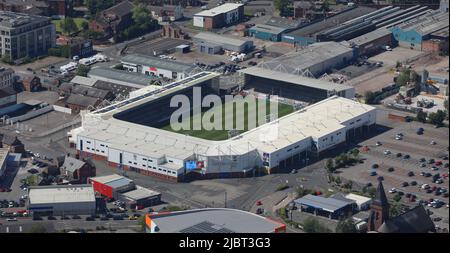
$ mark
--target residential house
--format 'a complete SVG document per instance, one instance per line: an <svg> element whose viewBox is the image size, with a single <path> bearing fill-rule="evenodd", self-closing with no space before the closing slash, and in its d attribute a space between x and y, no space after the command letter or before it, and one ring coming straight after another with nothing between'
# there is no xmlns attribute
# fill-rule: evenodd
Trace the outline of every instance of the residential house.
<svg viewBox="0 0 450 253"><path fill-rule="evenodd" d="M94 164L89 160L83 161L69 156L65 156L64 161L60 169L60 175L64 177L64 178L72 183L83 184L87 183L89 177L96 177L96 169Z"/></svg>
<svg viewBox="0 0 450 253"><path fill-rule="evenodd" d="M40 78L37 76L33 75L31 76L25 77L22 81L23 86L24 90L30 92L34 92L39 91L42 87Z"/></svg>
<svg viewBox="0 0 450 253"><path fill-rule="evenodd" d="M80 112L82 110L86 110L94 108L100 104L101 100L100 99L82 95L76 94L71 94L66 100L64 105L72 110L72 114L76 114Z"/></svg>
<svg viewBox="0 0 450 253"><path fill-rule="evenodd" d="M0 148L8 148L11 153L24 153L25 151L24 144L20 141L16 135L14 135L0 134Z"/></svg>
<svg viewBox="0 0 450 253"><path fill-rule="evenodd" d="M132 10L135 6L130 2L126 0L116 5L109 8L103 11L89 24L89 28L92 30L104 33L106 37L111 37L121 31L129 27L133 23L132 16Z"/></svg>
<svg viewBox="0 0 450 253"><path fill-rule="evenodd" d="M150 6L149 8L154 19L158 20L158 22L163 22L170 21L172 22L183 18L183 8L179 5L165 5L161 6Z"/></svg>

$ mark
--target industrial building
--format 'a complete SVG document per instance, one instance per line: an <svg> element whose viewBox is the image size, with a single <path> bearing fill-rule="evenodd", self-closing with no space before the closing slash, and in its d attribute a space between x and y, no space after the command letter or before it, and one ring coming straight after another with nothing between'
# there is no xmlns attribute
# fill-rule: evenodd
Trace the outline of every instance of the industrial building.
<svg viewBox="0 0 450 253"><path fill-rule="evenodd" d="M271 41L281 41L282 34L288 32L297 28L301 25L301 21L296 20L292 20L285 18L279 18L273 17L264 24L257 24L249 29L249 35L259 39Z"/></svg>
<svg viewBox="0 0 450 253"><path fill-rule="evenodd" d="M228 51L240 53L245 53L253 49L253 41L249 40L244 40L236 38L233 38L229 36L225 36L212 33L201 32L193 37L193 40L199 52L210 54L216 54L224 51Z"/></svg>
<svg viewBox="0 0 450 253"><path fill-rule="evenodd" d="M322 43L317 43L291 53L286 54L271 60L263 62L257 67L284 73L301 75L314 77L318 78L323 74L333 69L338 69L346 66L357 57L354 50L346 44L334 42L320 42Z"/></svg>
<svg viewBox="0 0 450 253"><path fill-rule="evenodd" d="M135 72L144 74L149 76L153 76L175 80L180 80L188 77L195 67L194 65L178 62L173 60L165 59L161 59L156 57L148 56L140 54L131 54L124 56L121 60L122 65L123 63L123 68L131 72Z"/></svg>
<svg viewBox="0 0 450 253"><path fill-rule="evenodd" d="M440 31L444 31L449 29L449 17L448 13L436 10L407 21L396 25L391 28L394 38L398 42L399 46L417 50L424 50L423 42L432 39L432 34ZM446 39L448 44L448 31L447 33ZM445 36L445 32L443 35Z"/></svg>
<svg viewBox="0 0 450 253"><path fill-rule="evenodd" d="M12 87L13 85L13 80L14 70L10 68L8 68L0 67L0 89Z"/></svg>
<svg viewBox="0 0 450 253"><path fill-rule="evenodd" d="M140 186L136 186L136 189L126 192L120 194L119 196L119 200L123 201L130 209L140 209L151 206L160 204L161 202L161 193Z"/></svg>
<svg viewBox="0 0 450 253"><path fill-rule="evenodd" d="M205 208L203 209L196 209L183 211L146 214L145 220L146 230L147 233L281 233L286 232L286 225L262 216L241 210L225 208Z"/></svg>
<svg viewBox="0 0 450 253"><path fill-rule="evenodd" d="M142 88L146 86L153 85L159 85L159 77L147 75L139 73L131 73L127 71L120 70L106 67L97 67L91 69L88 73L88 77L107 82L111 83L115 83L120 85L127 86L133 88Z"/></svg>
<svg viewBox="0 0 450 253"><path fill-rule="evenodd" d="M144 91L140 94L118 103L87 114L83 119L82 126L71 131L69 141L75 143L78 154L82 157L91 157L108 161L110 165L171 181L182 181L186 176L194 175L206 178L229 176L244 176L256 167L263 167L269 170L285 169L295 164L299 164L309 156L320 156L329 149L345 143L360 135L367 133L376 120L376 108L349 99L333 96L283 117L274 122L265 124L232 138L221 141L212 141L161 129L157 125L165 125L173 108L167 107L171 97L182 92L187 95L192 92L192 86L200 87L212 91L218 84L218 73L201 72L181 81L166 85L162 89L153 91ZM196 162L201 167L194 169L186 169L186 163Z"/></svg>
<svg viewBox="0 0 450 253"><path fill-rule="evenodd" d="M302 26L299 28L287 33L282 35L282 41L288 43L300 46L306 46L314 43L318 41L317 35L321 32L334 27L338 24L341 24L348 21L369 13L376 10L373 8L362 6L357 7L350 7L338 13L328 17L313 22Z"/></svg>
<svg viewBox="0 0 450 253"><path fill-rule="evenodd" d="M41 55L46 55L49 48L55 47L56 43L56 30L55 25L51 22L51 18L47 17L6 11L0 11L0 56L3 57L8 56L13 61L23 58L27 56L31 58Z"/></svg>
<svg viewBox="0 0 450 253"><path fill-rule="evenodd" d="M7 166L7 160L9 152L9 148L6 148L0 147L0 179L2 179L6 172Z"/></svg>
<svg viewBox="0 0 450 253"><path fill-rule="evenodd" d="M400 7L388 6L350 20L329 29L323 31L317 34L317 41L343 41L352 39L378 29L388 27L399 22L404 22L413 18L418 15L422 15L430 11L427 6L416 5L406 9L401 9Z"/></svg>
<svg viewBox="0 0 450 253"><path fill-rule="evenodd" d="M206 29L210 29L219 28L240 22L244 16L244 5L235 3L226 3L209 10L205 10L193 15L193 26L200 27Z"/></svg>
<svg viewBox="0 0 450 253"><path fill-rule="evenodd" d="M350 46L354 47L358 56L364 55L369 56L374 55L381 52L385 50L385 46L393 47L397 43L393 38L392 32L388 29L384 28L381 28L362 35L352 39L348 41Z"/></svg>
<svg viewBox="0 0 450 253"><path fill-rule="evenodd" d="M38 214L41 215L94 215L96 208L96 202L94 190L92 185L53 185L49 186L30 186L28 192L28 211L34 215Z"/></svg>
<svg viewBox="0 0 450 253"><path fill-rule="evenodd" d="M330 219L338 219L342 216L351 213L355 210L355 206L353 201L346 201L331 197L328 198L309 194L300 198L293 201L298 211L303 212L307 212L312 213L315 215L328 217Z"/></svg>
<svg viewBox="0 0 450 253"><path fill-rule="evenodd" d="M111 175L95 177L90 178L89 181L92 184L94 191L108 198L113 199L119 199L119 194L125 192L133 190L137 187L136 186L133 181L125 177L114 174Z"/></svg>

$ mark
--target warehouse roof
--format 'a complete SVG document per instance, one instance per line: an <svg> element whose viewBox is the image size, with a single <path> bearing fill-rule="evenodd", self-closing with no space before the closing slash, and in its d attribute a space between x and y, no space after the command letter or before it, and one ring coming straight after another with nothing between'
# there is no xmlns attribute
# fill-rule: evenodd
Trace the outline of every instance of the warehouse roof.
<svg viewBox="0 0 450 253"><path fill-rule="evenodd" d="M318 33L325 30L336 26L337 25L369 13L376 9L368 7L362 6L354 7L348 8L334 15L321 20L302 27L289 33L289 34L299 36L310 37L314 37Z"/></svg>
<svg viewBox="0 0 450 253"><path fill-rule="evenodd" d="M9 150L9 148L0 148L0 172L2 166L5 162L8 156Z"/></svg>
<svg viewBox="0 0 450 253"><path fill-rule="evenodd" d="M86 77L76 75L70 82L73 83L88 86L93 86L97 80L98 79Z"/></svg>
<svg viewBox="0 0 450 253"><path fill-rule="evenodd" d="M300 26L301 22L300 20L296 20L280 17L272 17L264 24L268 25L286 29L291 29L296 28Z"/></svg>
<svg viewBox="0 0 450 253"><path fill-rule="evenodd" d="M448 28L444 28L442 29L432 33L431 35L434 36L448 38L449 36L449 30Z"/></svg>
<svg viewBox="0 0 450 253"><path fill-rule="evenodd" d="M262 24L258 24L253 27L249 29L252 30L263 32L267 32L277 34L279 34L287 30L285 29L287 28L283 28L270 25Z"/></svg>
<svg viewBox="0 0 450 253"><path fill-rule="evenodd" d="M70 157L65 156L64 163L63 162L62 168L66 170L67 171L72 172L72 173L84 166L85 162L81 160L80 160Z"/></svg>
<svg viewBox="0 0 450 253"><path fill-rule="evenodd" d="M96 106L99 100L98 98L91 97L83 95L77 94L70 94L66 101L67 104L77 105L85 107L92 106Z"/></svg>
<svg viewBox="0 0 450 253"><path fill-rule="evenodd" d="M192 38L195 40L203 40L213 44L222 45L227 44L237 46L241 46L251 40L244 40L228 36L219 35L214 33L208 32L201 32L199 33Z"/></svg>
<svg viewBox="0 0 450 253"><path fill-rule="evenodd" d="M119 187L128 185L134 181L132 180L127 178L116 174L113 174L111 175L96 177L89 178L92 180L96 182L110 186L114 188L118 188Z"/></svg>
<svg viewBox="0 0 450 253"><path fill-rule="evenodd" d="M334 212L349 205L349 203L345 201L340 200L333 198L327 198L319 196L309 194L301 198L294 200L295 203L299 205L304 205L323 210L330 212Z"/></svg>
<svg viewBox="0 0 450 253"><path fill-rule="evenodd" d="M392 33L391 31L385 28L381 28L365 34L364 34L358 37L352 39L348 41L351 44L353 44L357 46L364 45L368 43L372 42L380 38L387 36Z"/></svg>
<svg viewBox="0 0 450 253"><path fill-rule="evenodd" d="M88 76L96 78L105 81L114 82L136 88L141 88L145 86L150 84L159 79L158 77L154 77L138 73L133 73L125 71L110 68L106 67L97 67L99 68L94 68L89 71Z"/></svg>
<svg viewBox="0 0 450 253"><path fill-rule="evenodd" d="M95 202L95 194L92 185L69 185L35 186L31 186L29 189L29 200L30 204L39 204L62 203L90 202Z"/></svg>
<svg viewBox="0 0 450 253"><path fill-rule="evenodd" d="M136 189L134 190L123 193L121 195L127 198L135 201L152 197L160 195L162 193L155 191L139 186L136 186Z"/></svg>
<svg viewBox="0 0 450 253"><path fill-rule="evenodd" d="M224 208L206 208L192 210L155 214L148 214L151 219L152 227L157 226L156 232L165 233L273 233L285 229L285 225L283 224L255 214L241 210Z"/></svg>
<svg viewBox="0 0 450 253"><path fill-rule="evenodd" d="M258 66L266 69L275 70L284 72L289 73L294 73L298 74L299 71L303 71L309 69L314 66L319 65L324 65L324 63L330 60L337 61L334 59L341 56L349 58L348 56L354 50L343 43L333 42L318 42L320 43L315 43L303 49L290 53L281 56L268 61L263 62Z"/></svg>
<svg viewBox="0 0 450 253"><path fill-rule="evenodd" d="M229 12L234 10L240 7L241 6L243 6L243 4L230 3L226 3L216 7L209 10L204 10L194 15L197 16L215 16L220 14Z"/></svg>
<svg viewBox="0 0 450 253"><path fill-rule="evenodd" d="M345 198L355 201L357 205L362 205L372 201L372 199L364 196L355 194L354 193L350 193L346 195Z"/></svg>
<svg viewBox="0 0 450 253"><path fill-rule="evenodd" d="M415 30L420 34L424 36L429 34L440 30L449 27L449 18L448 13L444 13L436 10L408 21L404 23L397 25L396 27L404 31L408 31Z"/></svg>
<svg viewBox="0 0 450 253"><path fill-rule="evenodd" d="M193 69L195 66L188 64L175 61L174 60L162 59L156 57L148 56L140 54L131 54L124 56L121 60L122 63L130 63L140 65L144 65L146 66L159 68L176 72L187 72Z"/></svg>

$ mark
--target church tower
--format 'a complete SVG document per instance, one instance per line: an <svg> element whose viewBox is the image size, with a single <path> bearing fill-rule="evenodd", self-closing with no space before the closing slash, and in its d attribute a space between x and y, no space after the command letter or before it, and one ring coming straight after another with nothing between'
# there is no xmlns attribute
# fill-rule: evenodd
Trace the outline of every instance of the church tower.
<svg viewBox="0 0 450 253"><path fill-rule="evenodd" d="M377 180L379 181L376 193L374 198L370 207L370 213L368 225L368 231L377 231L380 226L388 219L389 219L389 205L384 189L381 177Z"/></svg>

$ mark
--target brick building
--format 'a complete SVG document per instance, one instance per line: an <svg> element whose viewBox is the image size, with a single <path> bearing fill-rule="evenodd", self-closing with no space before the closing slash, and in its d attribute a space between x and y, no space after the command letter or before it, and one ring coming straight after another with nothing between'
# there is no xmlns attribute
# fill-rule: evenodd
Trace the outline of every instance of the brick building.
<svg viewBox="0 0 450 253"><path fill-rule="evenodd" d="M227 3L214 8L209 10L205 10L198 13L194 15L193 22L193 26L200 27L206 29L210 29L219 28L231 25L242 21L244 16L244 4Z"/></svg>
<svg viewBox="0 0 450 253"><path fill-rule="evenodd" d="M110 8L103 11L99 14L97 18L89 23L89 29L100 32L104 33L106 37L110 37L125 29L131 25L133 21L132 18L132 10L135 6L133 4L126 0Z"/></svg>
<svg viewBox="0 0 450 253"><path fill-rule="evenodd" d="M40 78L37 76L30 76L23 79L22 83L25 91L31 92L35 92L40 90L42 88Z"/></svg>

